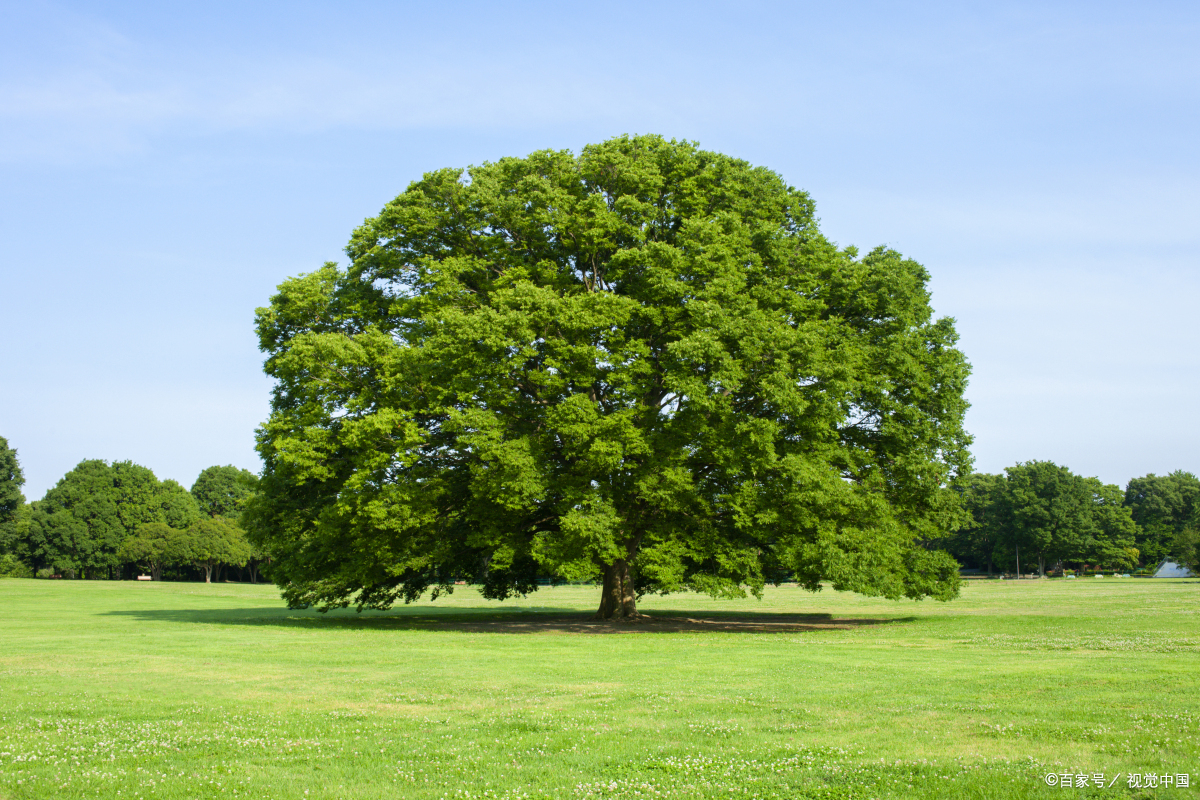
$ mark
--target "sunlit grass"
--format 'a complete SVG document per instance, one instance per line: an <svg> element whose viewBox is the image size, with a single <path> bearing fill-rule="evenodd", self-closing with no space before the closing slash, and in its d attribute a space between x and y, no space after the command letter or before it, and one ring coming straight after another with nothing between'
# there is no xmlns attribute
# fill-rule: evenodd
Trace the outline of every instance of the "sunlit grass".
<svg viewBox="0 0 1200 800"><path fill-rule="evenodd" d="M1187 774L1200 786L1200 581L1107 580L976 582L951 604L880 601L827 591L814 596L789 586L768 591L764 600L716 601L691 595L644 599L641 608L661 621L650 625L592 624L587 618L597 601L595 587L548 587L526 599L500 605L463 586L448 598L380 613L289 611L270 586L0 580L0 793L18 797L184 798L202 796L294 798L423 797L1062 797L1069 792L1044 784L1046 772L1122 776L1113 789L1071 789L1074 796L1187 796L1196 789L1129 791L1127 773Z"/></svg>

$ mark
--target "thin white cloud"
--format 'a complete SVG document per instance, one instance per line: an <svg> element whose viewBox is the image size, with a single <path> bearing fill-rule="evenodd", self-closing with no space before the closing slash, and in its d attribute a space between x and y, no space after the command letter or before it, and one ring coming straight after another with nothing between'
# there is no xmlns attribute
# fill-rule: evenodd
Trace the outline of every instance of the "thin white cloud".
<svg viewBox="0 0 1200 800"><path fill-rule="evenodd" d="M627 114L634 117L658 113L645 97L625 92L621 86L567 73L535 81L521 70L510 67L485 73L469 68L427 68L415 73L398 69L367 74L335 62L299 60L287 63L247 64L229 73L199 78L192 74L161 73L135 81L88 70L44 80L0 86L1 157L8 161L50 156L87 158L110 149L127 150L164 131L212 134L241 131L285 131L291 134L339 128L374 130L450 127L524 128L567 124ZM479 90L485 82L500 89Z"/></svg>

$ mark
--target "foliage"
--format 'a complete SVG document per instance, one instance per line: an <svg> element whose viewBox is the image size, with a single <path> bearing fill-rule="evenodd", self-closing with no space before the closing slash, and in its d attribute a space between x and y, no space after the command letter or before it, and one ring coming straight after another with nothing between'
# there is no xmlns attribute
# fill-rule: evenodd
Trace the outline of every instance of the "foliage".
<svg viewBox="0 0 1200 800"><path fill-rule="evenodd" d="M270 418L258 432L264 479L245 519L253 537L277 560L272 572L291 605L384 607L460 577L478 577L492 598L534 590L539 575L603 580L601 616L636 614L635 593L697 590L716 596L738 596L789 574L813 591L822 585L889 597L953 597L959 585L954 561L922 545L958 523L958 496L944 488L969 468L962 396L968 370L951 319L932 319L925 268L891 250L838 249L819 233L811 199L767 170L681 142L641 135L586 147L580 155L547 151L472 168L428 173L353 234L346 271L333 265L286 282L257 319L266 372L276 380Z"/></svg>
<svg viewBox="0 0 1200 800"><path fill-rule="evenodd" d="M29 526L33 511L32 504L25 503L18 507L13 517L7 522L0 523L0 554L11 554L26 563L30 563L28 557L28 540Z"/></svg>
<svg viewBox="0 0 1200 800"><path fill-rule="evenodd" d="M191 488L191 493L202 513L212 516L220 516L237 522L249 498L253 496L258 482L257 476L247 470L228 465L209 467L202 471Z"/></svg>
<svg viewBox="0 0 1200 800"><path fill-rule="evenodd" d="M20 490L24 482L24 476L19 464L16 450L9 447L7 439L0 435L0 524L9 523L15 520L17 511L24 503L24 497Z"/></svg>
<svg viewBox="0 0 1200 800"><path fill-rule="evenodd" d="M15 449L10 448L5 437L0 437L0 554L11 554L16 548L16 542L19 537L21 529L19 520L25 507L25 499L20 489L24 482L24 478Z"/></svg>
<svg viewBox="0 0 1200 800"><path fill-rule="evenodd" d="M118 549L143 523L162 522L174 527L185 527L201 515L190 495L174 480L158 481L150 469L127 461L110 464L100 460L85 460L60 480L42 499L32 504L29 523L17 543L17 554L35 570L43 567L95 575L119 565Z"/></svg>
<svg viewBox="0 0 1200 800"><path fill-rule="evenodd" d="M1070 470L1047 461L1029 461L1006 469L1006 527L1000 546L1017 553L1019 548L1024 550L1027 563L1036 557L1042 573L1047 559L1054 562L1083 555L1086 535L1091 526L1091 511L1086 487Z"/></svg>
<svg viewBox="0 0 1200 800"><path fill-rule="evenodd" d="M964 492L965 505L973 519L946 542L951 552L964 563L991 568L992 562L1015 568L1018 550L1024 566L1036 562L1043 575L1047 564L1090 562L1116 568L1128 568L1137 564L1136 527L1118 487L1073 474L1069 469L1047 461L1029 461L1007 468L1004 476L979 474L971 476Z"/></svg>
<svg viewBox="0 0 1200 800"><path fill-rule="evenodd" d="M1178 561L1188 567L1195 576L1200 576L1200 528L1185 528L1174 536L1171 552Z"/></svg>
<svg viewBox="0 0 1200 800"><path fill-rule="evenodd" d="M1079 555L1102 566L1112 568L1131 569L1139 564L1140 552L1136 545L1137 526L1123 500L1123 493L1118 486L1102 483L1097 477L1083 479L1090 496L1091 524Z"/></svg>
<svg viewBox="0 0 1200 800"><path fill-rule="evenodd" d="M1005 475L973 473L962 484L963 508L969 515L962 527L944 540L947 551L965 566L984 569L991 574L996 548L1005 534L1005 500L1007 483Z"/></svg>
<svg viewBox="0 0 1200 800"><path fill-rule="evenodd" d="M1192 528L1200 528L1200 480L1193 473L1176 471L1164 476L1148 475L1130 480L1125 491L1124 502L1130 509L1139 529L1137 545L1148 562L1155 563L1169 556L1184 556L1173 547L1183 532Z"/></svg>
<svg viewBox="0 0 1200 800"><path fill-rule="evenodd" d="M192 563L204 571L206 583L212 582L213 570L222 564L243 566L252 554L250 545L246 539L244 531L232 522L219 517L208 517L196 521L189 527L180 541L180 547L176 552L179 562Z"/></svg>
<svg viewBox="0 0 1200 800"><path fill-rule="evenodd" d="M10 553L0 554L0 578L29 578L33 577L33 573L31 569L14 555Z"/></svg>
<svg viewBox="0 0 1200 800"><path fill-rule="evenodd" d="M161 519L164 523L176 528L185 528L198 518L199 510L194 498L182 485L172 479L164 479L157 488L155 495L148 503L148 510L155 520Z"/></svg>
<svg viewBox="0 0 1200 800"><path fill-rule="evenodd" d="M118 561L136 563L149 571L153 580L161 580L163 566L184 563L190 560L191 550L186 540L187 534L163 522L155 522L141 524L135 534L124 540L117 552Z"/></svg>

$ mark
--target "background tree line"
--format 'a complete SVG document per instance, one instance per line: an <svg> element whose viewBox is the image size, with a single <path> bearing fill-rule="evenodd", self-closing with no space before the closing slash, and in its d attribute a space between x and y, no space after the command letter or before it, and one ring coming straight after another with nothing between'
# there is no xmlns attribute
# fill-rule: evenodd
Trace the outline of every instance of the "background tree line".
<svg viewBox="0 0 1200 800"><path fill-rule="evenodd" d="M68 473L40 500L26 503L20 489L24 481L15 450L0 436L0 573L103 579L129 578L134 570L151 574L156 581L166 573L181 577L201 574L206 581L220 579L223 568L249 569L248 578L256 580L261 557L248 542L238 520L258 481L251 472L231 466L214 466L203 470L189 491L174 480L159 480L149 468L127 461L84 460Z"/></svg>
<svg viewBox="0 0 1200 800"><path fill-rule="evenodd" d="M965 567L990 572L1016 570L1018 557L1022 573L1088 566L1109 569L1132 569L1138 566L1153 566L1168 557L1200 571L1197 546L1200 539L1200 478L1181 470L1161 477L1153 474L1131 480L1123 493L1119 487L1072 473L1068 468L1046 461L1029 461L1007 468L1004 474L972 474L962 494L971 522L939 542Z"/></svg>
<svg viewBox="0 0 1200 800"><path fill-rule="evenodd" d="M159 580L174 567L216 581L229 566L256 582L266 556L252 547L238 523L259 479L251 472L228 465L205 468L189 491L173 480L158 480L150 469L130 462L82 461L39 500L27 504L20 490L24 481L15 450L0 436L0 574L55 574L92 578L120 578L131 565ZM1024 572L1088 565L1112 570L1152 566L1169 557L1200 572L1200 478L1186 471L1133 478L1125 489L1074 473L1049 461L1029 461L1007 468L1004 474L971 474L961 495L970 522L934 544L947 550L966 568L990 572L1016 570L1018 555Z"/></svg>

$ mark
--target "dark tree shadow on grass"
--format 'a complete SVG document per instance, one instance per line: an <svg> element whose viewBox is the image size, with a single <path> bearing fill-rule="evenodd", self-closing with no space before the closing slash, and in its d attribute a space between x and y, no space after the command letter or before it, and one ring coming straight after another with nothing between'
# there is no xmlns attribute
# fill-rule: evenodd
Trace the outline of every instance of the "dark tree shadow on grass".
<svg viewBox="0 0 1200 800"><path fill-rule="evenodd" d="M316 630L407 630L510 634L605 634L718 632L723 633L789 633L849 630L866 627L910 623L918 619L912 616L893 618L842 618L827 614L790 614L672 610L653 612L632 620L594 620L589 612L555 608L531 610L465 612L460 610L435 611L400 608L382 612L332 611L325 615L314 611L261 608L186 610L125 610L105 612L109 615L130 617L141 620L180 623L280 627Z"/></svg>

